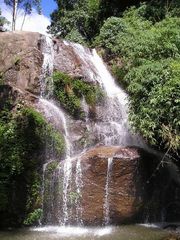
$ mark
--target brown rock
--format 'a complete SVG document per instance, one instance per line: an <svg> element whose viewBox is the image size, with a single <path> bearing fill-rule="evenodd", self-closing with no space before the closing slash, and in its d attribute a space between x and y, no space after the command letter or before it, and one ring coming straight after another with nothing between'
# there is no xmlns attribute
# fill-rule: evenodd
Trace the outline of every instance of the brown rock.
<svg viewBox="0 0 180 240"><path fill-rule="evenodd" d="M41 36L39 33L27 32L5 32L0 34L0 72L3 73L5 83L15 86L23 91L26 90L35 94L39 94L40 88L39 79L41 72L42 62L43 58L42 54L40 50L40 42Z"/></svg>
<svg viewBox="0 0 180 240"><path fill-rule="evenodd" d="M98 147L98 148L91 150L85 154L82 158L83 184L84 184L82 191L83 220L87 224L102 224L104 220L104 213L105 189L107 178L107 170L108 158L113 158L112 165L111 176L109 180L109 195L110 215L110 219L112 223L122 222L126 222L134 216L138 210L137 206L142 202L139 198L137 205L137 196L139 193L139 187L137 184L137 168L140 157L137 150L128 148L110 147Z"/></svg>
<svg viewBox="0 0 180 240"><path fill-rule="evenodd" d="M139 182L140 178L137 171L139 163L140 157L137 150L133 148L107 147L97 147L88 151L78 158L72 160L72 171L71 184L69 184L69 188L67 196L69 196L67 204L68 208L68 223L77 224L77 219L78 217L83 220L83 224L88 225L101 225L105 223L105 211L104 207L105 205L106 185L107 179L108 159L113 157L111 173L109 179L109 186L108 190L109 194L109 210L110 223L123 223L131 221L132 222L139 210L142 203L141 195L144 193L141 191L142 187ZM45 203L47 211L44 213L45 218L43 222L48 223L48 216L51 216L50 222L55 224L59 223L59 217L62 217L63 204L62 199L63 192L61 191L58 196L54 195L50 202ZM56 170L50 178L58 182L49 183L59 189L63 182L63 170L64 160L60 165L60 170ZM77 176L77 163L79 158L81 159L81 180L83 184L81 188L81 196L78 196L77 192L77 180L79 176ZM52 192L46 192L46 196L53 196ZM50 210L48 206L54 206L54 208ZM74 196L74 201L69 200ZM61 175L57 179L57 173ZM79 211L79 214L77 218L77 211ZM52 191L52 187L48 188ZM76 201L76 196L78 200Z"/></svg>
<svg viewBox="0 0 180 240"><path fill-rule="evenodd" d="M78 54L76 53L74 49L74 48L70 45L74 43L67 44L65 41L58 39L54 39L54 69L65 73L76 79L79 78L83 78L84 80L85 81L90 82L94 82L89 76L87 73L87 68L91 69L92 73L92 74L96 75L96 71L93 71L93 67L90 62L89 62L84 59L82 60ZM89 54L90 49L87 48L85 51L87 51Z"/></svg>
<svg viewBox="0 0 180 240"><path fill-rule="evenodd" d="M57 70L68 74L73 77L77 78L81 78L82 77L81 68L81 62L79 58L76 55L71 47L65 44L64 43L63 41L58 39L59 40L54 40L54 48L55 52L54 59L54 66L55 70Z"/></svg>

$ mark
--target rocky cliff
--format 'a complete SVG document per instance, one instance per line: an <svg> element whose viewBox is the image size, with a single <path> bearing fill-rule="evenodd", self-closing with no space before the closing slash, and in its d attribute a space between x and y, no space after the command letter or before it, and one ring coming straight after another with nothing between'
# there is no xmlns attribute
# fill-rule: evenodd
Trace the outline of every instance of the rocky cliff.
<svg viewBox="0 0 180 240"><path fill-rule="evenodd" d="M9 83L23 91L28 91L33 93L38 94L40 85L39 82L39 78L41 74L41 70L43 58L41 51L41 35L37 33L21 32L16 32L12 34L11 32L5 32L0 34L0 52L1 50L0 59L0 71L2 76L5 83Z"/></svg>

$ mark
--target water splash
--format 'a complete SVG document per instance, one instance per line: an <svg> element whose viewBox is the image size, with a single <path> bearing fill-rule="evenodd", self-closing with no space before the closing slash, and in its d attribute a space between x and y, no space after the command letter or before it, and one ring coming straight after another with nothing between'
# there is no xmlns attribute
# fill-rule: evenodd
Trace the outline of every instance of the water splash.
<svg viewBox="0 0 180 240"><path fill-rule="evenodd" d="M54 233L59 234L60 237L70 237L70 239L74 239L74 237L85 237L89 239L89 237L93 237L93 240L95 236L100 237L107 235L109 235L116 229L112 227L96 228L77 227L67 226L68 227L60 226L62 227L56 226L47 226L45 227L40 227L32 228L29 230L36 232L43 232Z"/></svg>
<svg viewBox="0 0 180 240"><path fill-rule="evenodd" d="M109 185L111 178L112 170L113 162L113 158L108 158L107 174L106 177L105 193L104 209L104 224L107 225L110 223L110 208L109 193Z"/></svg>

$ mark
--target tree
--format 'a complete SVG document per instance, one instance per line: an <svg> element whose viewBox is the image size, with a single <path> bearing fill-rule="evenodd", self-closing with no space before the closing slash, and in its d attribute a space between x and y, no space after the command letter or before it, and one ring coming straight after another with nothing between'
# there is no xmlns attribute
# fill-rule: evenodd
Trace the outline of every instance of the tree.
<svg viewBox="0 0 180 240"><path fill-rule="evenodd" d="M35 7L40 15L41 11L40 4L41 0L4 0L4 3L12 9L12 31L15 31L16 27L16 22L18 9L23 9L24 11L24 16L22 25L21 29L23 27L26 15L28 14L28 15L32 13L32 8Z"/></svg>
<svg viewBox="0 0 180 240"><path fill-rule="evenodd" d="M54 11L51 15L51 24L49 27L50 33L54 34L54 35L68 39L74 41L83 43L82 42L82 40L89 41L93 38L98 31L99 25L99 18L98 20L99 12L100 0L57 0L58 9Z"/></svg>
<svg viewBox="0 0 180 240"><path fill-rule="evenodd" d="M0 11L0 27L3 27L4 25L4 24L8 23L8 22L5 17L4 18L1 14L1 8Z"/></svg>
<svg viewBox="0 0 180 240"><path fill-rule="evenodd" d="M24 16L21 28L22 31L25 20L26 16L31 14L32 12L32 8L33 6L36 7L37 10L39 14L41 14L41 10L40 3L41 0L33 0L29 1L28 0L24 1L23 7L24 11Z"/></svg>

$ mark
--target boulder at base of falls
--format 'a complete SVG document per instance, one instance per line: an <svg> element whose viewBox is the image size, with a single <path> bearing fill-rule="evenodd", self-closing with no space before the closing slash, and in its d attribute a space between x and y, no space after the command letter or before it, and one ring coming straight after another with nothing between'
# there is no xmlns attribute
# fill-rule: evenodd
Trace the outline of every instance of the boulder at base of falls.
<svg viewBox="0 0 180 240"><path fill-rule="evenodd" d="M67 219L66 223L71 224L97 225L112 224L152 222L171 221L180 217L180 207L177 203L177 199L180 199L180 195L179 186L173 183L168 168L164 166L158 170L157 169L161 160L161 156L144 150L139 148L131 147L121 148L123 147L108 147L100 146L89 150L77 158L72 159L72 173L70 179L66 196L67 200L66 204L67 210L66 215ZM64 179L64 165L65 161L62 161L57 169L53 172L47 171L48 179L50 180L49 185L45 191L46 197L44 207L44 223L49 224L54 224L63 223L64 209L63 194L64 192L62 187ZM108 163L112 157L108 175ZM51 165L47 168L51 169Z"/></svg>
<svg viewBox="0 0 180 240"><path fill-rule="evenodd" d="M104 219L108 217L111 223L129 222L133 220L142 204L142 185L140 182L140 176L138 172L138 166L141 158L136 148L105 147L99 146L88 151L80 157L72 160L72 176L67 195L68 199L67 203L68 209L68 223L74 224L78 224L79 221L86 225L103 225L106 220ZM57 224L59 220L56 213L63 212L63 200L61 195L60 197L52 199L55 201L46 202L45 213L46 218L45 221L46 224L52 223ZM62 182L64 173L63 172L65 160L61 164L61 170L60 172L62 181L57 180L58 182ZM109 178L107 178L108 164L108 159L112 158L111 170L109 165ZM55 179L56 173L54 173L54 176L49 176L50 179ZM50 215L54 216L48 223L48 219ZM52 195L52 192L46 193L46 195ZM106 210L108 204L109 206L109 212ZM54 206L54 209L50 210L50 206Z"/></svg>
<svg viewBox="0 0 180 240"><path fill-rule="evenodd" d="M142 201L142 195L141 188L140 179L138 175L138 165L140 160L140 156L137 150L132 148L106 147L99 147L89 151L83 156L81 161L82 173L82 180L83 184L82 193L82 209L83 207L82 216L83 222L86 224L102 224L106 221L105 218L109 217L110 223L115 223L131 221L138 211L141 205ZM109 180L107 175L108 169L108 158L113 158L111 163L112 165L109 170ZM106 205L109 205L109 213L107 212ZM107 204L105 199L107 196ZM107 181L108 183L108 190L107 187Z"/></svg>

